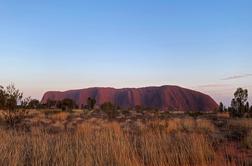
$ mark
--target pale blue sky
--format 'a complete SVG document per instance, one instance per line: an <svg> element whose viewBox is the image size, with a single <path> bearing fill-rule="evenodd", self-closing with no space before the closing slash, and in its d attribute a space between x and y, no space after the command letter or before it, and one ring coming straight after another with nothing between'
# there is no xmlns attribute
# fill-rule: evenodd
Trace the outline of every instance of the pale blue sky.
<svg viewBox="0 0 252 166"><path fill-rule="evenodd" d="M84 88L97 86L122 87L139 87L144 86L174 84L208 93L215 98L218 102L222 100L228 104L234 90L239 86L247 88L252 92L252 69L251 65L252 59L252 1L248 0L169 0L106 0L94 1L34 0L15 0L0 0L0 84L6 85L12 82L28 96L40 98L46 90L62 90ZM229 79L223 78L241 75L244 77Z"/></svg>

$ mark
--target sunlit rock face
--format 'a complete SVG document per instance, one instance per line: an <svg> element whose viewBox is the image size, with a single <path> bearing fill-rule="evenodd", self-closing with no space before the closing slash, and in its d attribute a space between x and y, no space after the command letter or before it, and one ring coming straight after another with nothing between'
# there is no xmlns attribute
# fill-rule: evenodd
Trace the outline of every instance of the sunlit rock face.
<svg viewBox="0 0 252 166"><path fill-rule="evenodd" d="M110 102L117 106L124 109L133 108L136 106L141 106L141 108L149 108L166 110L187 111L211 111L215 110L218 106L216 102L209 96L200 92L195 91L183 88L177 86L173 86L165 85L167 86L155 87L133 88L114 89L116 88L92 88L76 90L71 90L63 92L55 91L46 92L43 97L41 102L46 103L48 99L55 100L61 100L67 98L74 100L79 106L86 105L87 98L90 97L96 99L96 105L99 106L105 102Z"/></svg>

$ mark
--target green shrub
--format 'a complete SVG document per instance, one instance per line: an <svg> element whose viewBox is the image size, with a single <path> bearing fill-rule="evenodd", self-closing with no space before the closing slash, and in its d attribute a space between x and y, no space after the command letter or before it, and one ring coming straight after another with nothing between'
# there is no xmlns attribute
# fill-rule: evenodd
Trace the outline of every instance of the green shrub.
<svg viewBox="0 0 252 166"><path fill-rule="evenodd" d="M6 113L5 111L4 116L5 121L9 128L13 128L13 129L17 127L17 125L21 123L24 118L25 118L28 113L27 110L23 109L21 110L17 110L14 112L9 111Z"/></svg>
<svg viewBox="0 0 252 166"><path fill-rule="evenodd" d="M110 102L106 102L101 105L101 110L105 112L108 116L110 118L114 118L118 115L118 111L117 111L115 106Z"/></svg>
<svg viewBox="0 0 252 166"><path fill-rule="evenodd" d="M67 99L62 100L61 103L61 107L62 111L72 111L76 106L75 102L71 99L65 98Z"/></svg>
<svg viewBox="0 0 252 166"><path fill-rule="evenodd" d="M4 119L9 128L15 128L25 117L28 112L24 109L18 109L18 105L16 105L20 102L21 104L26 103L26 99L22 100L24 94L17 89L15 87L13 84L11 84L4 89L1 85L0 88L0 105L5 111L4 113L3 111Z"/></svg>

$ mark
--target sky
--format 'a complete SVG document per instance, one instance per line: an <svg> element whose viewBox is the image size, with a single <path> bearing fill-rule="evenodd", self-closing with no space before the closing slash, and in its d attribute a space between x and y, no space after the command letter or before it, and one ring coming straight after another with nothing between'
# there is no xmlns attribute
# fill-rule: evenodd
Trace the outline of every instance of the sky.
<svg viewBox="0 0 252 166"><path fill-rule="evenodd" d="M239 87L246 88L251 92L250 99L251 104L252 102L252 0L246 0L152 0L92 0L88 1L44 0L0 0L0 85L5 86L13 82L26 95L40 100L44 92L51 90L64 90L94 87L113 87L117 88L130 87L138 87L168 85L176 85L200 91L209 94L218 102L222 101L228 106L235 90Z"/></svg>

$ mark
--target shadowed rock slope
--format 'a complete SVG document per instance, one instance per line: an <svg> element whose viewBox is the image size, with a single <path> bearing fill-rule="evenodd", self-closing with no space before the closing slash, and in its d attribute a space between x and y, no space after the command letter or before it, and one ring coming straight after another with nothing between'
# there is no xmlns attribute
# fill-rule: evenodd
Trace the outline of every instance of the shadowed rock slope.
<svg viewBox="0 0 252 166"><path fill-rule="evenodd" d="M205 94L195 91L183 88L176 86L170 86L166 86L156 87L132 88L117 89L113 88L92 88L76 90L71 90L63 92L55 91L50 91L45 93L42 99L42 103L46 103L48 99L55 100L61 100L65 98L69 98L74 100L79 106L86 105L87 97L95 98L97 102L97 106L99 106L105 102L110 102L122 108L133 108L138 105L144 108L154 108L166 110L189 111L212 111L217 108L218 105L216 103L211 97Z"/></svg>

